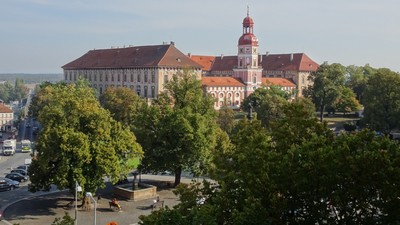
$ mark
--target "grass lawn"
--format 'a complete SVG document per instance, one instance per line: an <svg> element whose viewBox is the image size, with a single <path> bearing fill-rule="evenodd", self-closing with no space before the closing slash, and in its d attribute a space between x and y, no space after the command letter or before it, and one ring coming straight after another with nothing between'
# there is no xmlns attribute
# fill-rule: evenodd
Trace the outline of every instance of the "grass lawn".
<svg viewBox="0 0 400 225"><path fill-rule="evenodd" d="M327 122L328 128L335 128L338 130L343 129L343 124L346 123L351 122L356 123L360 118L354 116L354 114L345 115L341 114L334 114L336 115L324 116L323 120Z"/></svg>

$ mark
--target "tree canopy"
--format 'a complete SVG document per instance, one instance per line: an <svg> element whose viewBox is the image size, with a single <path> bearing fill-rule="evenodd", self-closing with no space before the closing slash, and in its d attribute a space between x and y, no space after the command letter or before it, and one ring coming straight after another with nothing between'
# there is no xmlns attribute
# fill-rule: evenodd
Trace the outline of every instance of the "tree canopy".
<svg viewBox="0 0 400 225"><path fill-rule="evenodd" d="M75 190L75 182L79 183L83 190L95 193L98 187L104 187L104 176L109 177L112 182L117 182L122 174L126 174L131 168L125 162L134 157L139 157L143 154L141 147L136 141L136 137L129 129L113 119L108 111L101 107L92 89L84 82L80 81L76 84L70 84L60 83L43 85L35 98L33 110L37 110L33 113L41 124L42 128L35 145L35 156L29 169L31 183L29 187L29 191L49 190L51 184L55 184L58 189L66 189Z"/></svg>
<svg viewBox="0 0 400 225"><path fill-rule="evenodd" d="M388 69L378 69L376 73L371 76L368 80L366 89L364 95L364 115L363 122L369 127L375 130L385 132L387 133L394 129L400 129L400 76L399 74Z"/></svg>
<svg viewBox="0 0 400 225"><path fill-rule="evenodd" d="M328 106L333 106L335 102L340 96L340 86L344 85L345 77L345 67L340 64L335 63L330 65L327 63L321 64L316 72L311 73L310 78L313 84L305 90L305 96L311 99L316 106L320 113L320 121L324 120L323 119L323 115L325 111Z"/></svg>
<svg viewBox="0 0 400 225"><path fill-rule="evenodd" d="M201 174L206 168L207 161L209 160L211 150L215 144L214 138L214 134L217 127L216 120L216 113L213 107L214 102L212 98L204 94L200 82L193 71L187 69L182 72L178 72L165 86L165 91L159 95L158 99L154 100L151 105L142 107L134 126L134 131L137 135L138 139L144 150L144 156L141 164L141 168L146 171L157 172L168 170L175 174L175 185L179 184L182 170L185 169L197 175Z"/></svg>

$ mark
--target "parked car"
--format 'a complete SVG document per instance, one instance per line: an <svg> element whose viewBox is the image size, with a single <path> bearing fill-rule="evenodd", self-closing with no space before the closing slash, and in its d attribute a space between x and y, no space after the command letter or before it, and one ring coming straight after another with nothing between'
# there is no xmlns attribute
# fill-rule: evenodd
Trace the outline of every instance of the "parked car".
<svg viewBox="0 0 400 225"><path fill-rule="evenodd" d="M15 169L11 170L11 173L19 173L23 175L24 176L28 176L28 174L27 170L21 169Z"/></svg>
<svg viewBox="0 0 400 225"><path fill-rule="evenodd" d="M4 179L7 183L11 185L11 189L13 189L18 188L20 183L17 181L7 178L0 178L0 179Z"/></svg>
<svg viewBox="0 0 400 225"><path fill-rule="evenodd" d="M17 169L22 169L28 171L29 165L21 165L16 168Z"/></svg>
<svg viewBox="0 0 400 225"><path fill-rule="evenodd" d="M19 173L10 173L8 174L4 177L20 182L24 182L28 180L28 177L23 175Z"/></svg>
<svg viewBox="0 0 400 225"><path fill-rule="evenodd" d="M0 191L11 190L11 185L4 180L5 179L0 179Z"/></svg>

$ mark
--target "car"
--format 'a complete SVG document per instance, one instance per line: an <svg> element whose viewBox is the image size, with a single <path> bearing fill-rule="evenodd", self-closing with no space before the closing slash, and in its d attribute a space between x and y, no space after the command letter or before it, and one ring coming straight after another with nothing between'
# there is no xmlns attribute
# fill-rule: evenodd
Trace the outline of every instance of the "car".
<svg viewBox="0 0 400 225"><path fill-rule="evenodd" d="M28 171L29 165L21 165L16 168L18 169L22 169Z"/></svg>
<svg viewBox="0 0 400 225"><path fill-rule="evenodd" d="M0 178L0 179L4 179L7 183L11 185L11 190L19 187L20 183L17 181L7 178Z"/></svg>
<svg viewBox="0 0 400 225"><path fill-rule="evenodd" d="M23 175L24 176L28 176L28 171L23 169L14 169L10 171L12 172L10 173L19 173Z"/></svg>
<svg viewBox="0 0 400 225"><path fill-rule="evenodd" d="M26 125L27 128L30 128L31 126L28 122Z"/></svg>
<svg viewBox="0 0 400 225"><path fill-rule="evenodd" d="M6 180L2 179L0 179L0 191L11 190L11 186Z"/></svg>
<svg viewBox="0 0 400 225"><path fill-rule="evenodd" d="M24 182L28 180L28 177L26 176L21 175L23 174L17 173L10 173L6 175L5 178L9 178L9 179L17 181L21 183L22 182Z"/></svg>

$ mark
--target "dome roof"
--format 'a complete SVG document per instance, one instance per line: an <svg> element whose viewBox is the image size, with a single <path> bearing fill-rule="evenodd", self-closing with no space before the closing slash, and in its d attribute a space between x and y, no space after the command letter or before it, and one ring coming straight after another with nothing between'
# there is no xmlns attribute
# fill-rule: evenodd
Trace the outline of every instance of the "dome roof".
<svg viewBox="0 0 400 225"><path fill-rule="evenodd" d="M244 18L243 22L243 26L246 27L253 26L254 24L254 23L253 19L249 16L248 16Z"/></svg>
<svg viewBox="0 0 400 225"><path fill-rule="evenodd" d="M247 33L248 34L243 34L240 38L238 42L238 45L249 45L258 46L258 41L257 37L253 34Z"/></svg>

